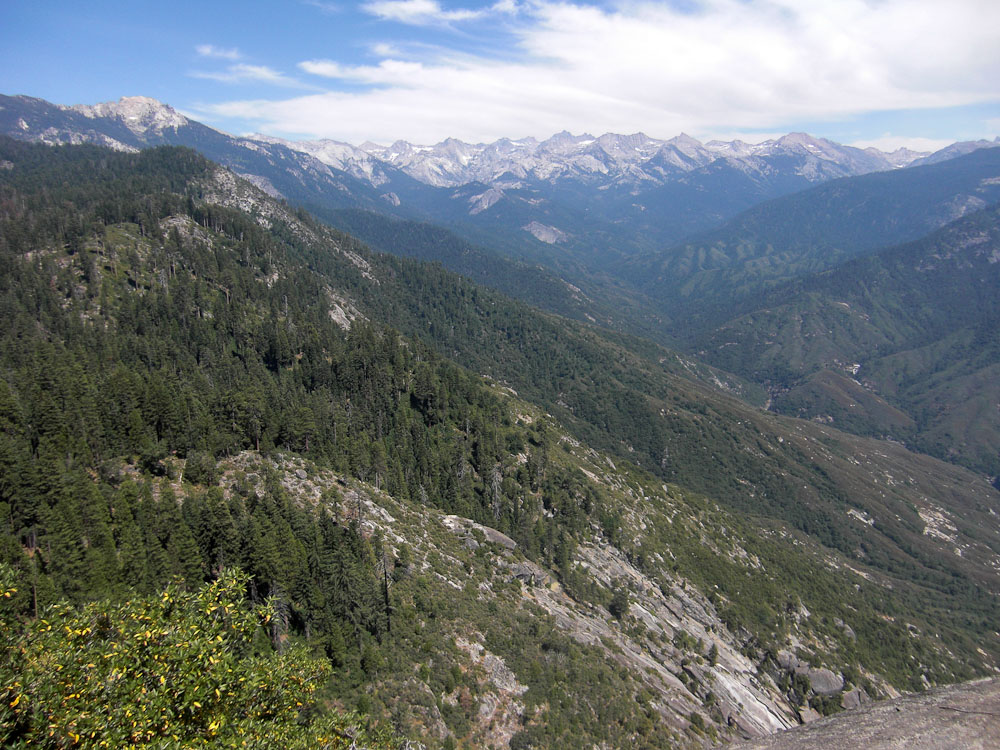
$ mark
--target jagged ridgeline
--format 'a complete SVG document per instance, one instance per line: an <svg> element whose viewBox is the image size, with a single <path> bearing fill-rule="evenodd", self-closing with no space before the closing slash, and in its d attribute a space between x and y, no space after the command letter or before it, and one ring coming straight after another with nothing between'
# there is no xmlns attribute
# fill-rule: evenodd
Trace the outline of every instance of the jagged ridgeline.
<svg viewBox="0 0 1000 750"><path fill-rule="evenodd" d="M538 313L435 267L377 254L257 191L188 149L163 148L123 155L94 147L47 147L0 141L0 505L2 557L14 570L17 591L8 605L25 628L56 601L145 602L177 577L191 592L236 566L249 574L245 595L255 603L270 599L275 613L253 647L263 652L301 645L333 667L317 710L359 709L383 727L433 746L681 746L786 727L807 705L827 713L865 695L970 677L996 663L993 535L973 530L997 497L963 470L819 427L763 414L701 381L724 377L653 346ZM25 689L5 701L18 741L44 724ZM939 536L924 535L918 501L936 504ZM939 552L962 543L962 557ZM736 516L718 503L756 514Z"/></svg>

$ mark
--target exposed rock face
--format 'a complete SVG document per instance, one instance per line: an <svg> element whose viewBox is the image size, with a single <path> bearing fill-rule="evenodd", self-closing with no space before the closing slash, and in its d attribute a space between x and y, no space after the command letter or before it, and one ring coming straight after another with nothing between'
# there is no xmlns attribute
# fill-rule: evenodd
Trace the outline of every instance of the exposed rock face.
<svg viewBox="0 0 1000 750"><path fill-rule="evenodd" d="M537 221L533 221L523 227L523 229L531 234L541 241L550 244L555 244L565 241L566 237L565 233L555 227L543 224Z"/></svg>
<svg viewBox="0 0 1000 750"><path fill-rule="evenodd" d="M459 576L438 574L427 562L428 553L450 561L461 570L455 549L462 546L490 559L492 575L478 584L479 596L489 601L496 589L516 583L522 604L550 615L556 628L577 642L604 650L608 658L638 677L655 698L651 705L659 720L680 735L688 731L692 714L732 736L764 736L797 723L797 714L770 677L740 651L740 640L725 628L711 602L689 582L681 578L655 583L634 566L620 550L606 542L581 544L574 559L602 588L621 587L629 591L630 610L621 620L612 617L606 607L572 598L547 568L523 557L516 542L501 532L461 516L441 514L425 507L414 509L360 483L308 466L298 458L264 459L280 472L282 485L298 501L318 505L337 495L334 516L347 522L359 517L362 534L382 533L390 555L404 545L414 550L413 574L425 574L457 590L467 583ZM454 635L456 647L467 655L468 667L480 675L479 705L473 733L481 747L507 747L511 737L523 728L525 683L499 653L491 653L481 637L471 630ZM413 713L426 736L443 740L448 731L427 685L417 676L404 687L412 695ZM229 461L259 482L259 459L250 451ZM460 690L439 698L446 703L463 699Z"/></svg>
<svg viewBox="0 0 1000 750"><path fill-rule="evenodd" d="M479 710L478 714L481 725L490 727L487 736L490 746L503 747L508 745L511 738L521 729L524 706L520 698L529 688L520 683L514 673L501 658L485 649L481 643L463 638L456 638L456 645L470 656L473 663L483 670L489 682L490 687L480 698Z"/></svg>
<svg viewBox="0 0 1000 750"><path fill-rule="evenodd" d="M151 98L142 96L126 96L115 102L105 102L90 106L86 105L78 105L68 108L89 118L117 118L135 134L145 134L148 130L159 135L166 129L174 129L185 126L190 122L171 107Z"/></svg>
<svg viewBox="0 0 1000 750"><path fill-rule="evenodd" d="M856 709L871 702L870 698L864 689L860 688L856 688L844 693L841 699L841 707L846 710L851 710Z"/></svg>
<svg viewBox="0 0 1000 750"><path fill-rule="evenodd" d="M517 545L514 540L497 530L455 515L448 515L443 517L442 522L448 529L463 536L467 536L474 531L481 533L487 543L495 544L512 551Z"/></svg>
<svg viewBox="0 0 1000 750"><path fill-rule="evenodd" d="M820 695L831 695L836 693L843 689L844 685L844 681L842 677L825 668L818 669L808 669L808 677L813 691Z"/></svg>
<svg viewBox="0 0 1000 750"><path fill-rule="evenodd" d="M812 692L818 695L825 696L833 695L844 689L845 685L843 677L825 668L811 668L808 662L801 660L793 653L787 650L782 650L777 653L776 659L779 666L788 673L804 676L808 679Z"/></svg>
<svg viewBox="0 0 1000 750"><path fill-rule="evenodd" d="M799 664L798 658L791 652L786 650L778 651L777 658L778 664L787 671L794 672Z"/></svg>
<svg viewBox="0 0 1000 750"><path fill-rule="evenodd" d="M768 737L751 741L743 741L727 746L731 750L802 750L818 748L864 748L868 750L956 750L985 750L1000 747L1000 678L972 682L873 704L855 711L827 718Z"/></svg>
<svg viewBox="0 0 1000 750"><path fill-rule="evenodd" d="M626 586L631 592L630 621L641 626L641 630L617 626L603 610L582 607L560 590L544 586L528 588L524 594L554 618L558 626L579 642L592 645L613 644L613 658L634 673L645 675L648 688L663 696L662 719L684 730L690 713L704 711L703 704L710 692L726 725L745 736L767 735L796 723L791 707L779 696L773 682L757 673L756 667L740 652L737 644L722 626L713 606L698 591L679 580L667 591L650 581L613 546L585 544L577 550L577 558L589 575L605 586ZM717 654L714 665L692 657L680 644L686 636L701 641L705 652L714 644Z"/></svg>
<svg viewBox="0 0 1000 750"><path fill-rule="evenodd" d="M551 576L539 566L529 561L525 561L511 565L511 571L513 577L525 583L537 586L548 586L551 582Z"/></svg>
<svg viewBox="0 0 1000 750"><path fill-rule="evenodd" d="M772 660L756 663L743 652L740 636L728 630L711 600L683 577L667 574L653 581L620 550L601 536L580 543L572 556L578 570L604 592L627 591L627 613L613 617L606 599L573 597L546 567L524 557L514 539L467 518L396 500L373 488L317 468L297 458L262 458L248 451L228 461L254 484L260 482L262 462L279 471L282 485L297 501L317 505L329 503L335 519L349 523L358 518L363 535L381 534L390 560L405 546L412 550L405 576L422 575L433 584L459 592L470 591L481 601L506 601L506 605L550 617L556 631L603 654L635 678L654 698L649 704L657 722L683 738L700 725L714 727L716 742L728 737L766 737L799 723L820 726L830 723L805 702L819 695L824 711L833 703L852 710L846 717L873 710L868 693L852 685L846 693L844 677L829 668L809 665L813 657L808 644L794 637ZM505 747L525 727L528 679L505 646L489 643L482 628L462 626L446 636L456 646L456 662L479 686L476 693L460 686L449 692L437 693L419 672L405 681L392 683L394 691L405 690L411 728L422 736L442 741L449 733L441 706L474 705L469 734L477 747ZM809 681L798 680L794 692L778 685L796 674ZM586 475L597 481L618 481L610 474L599 480L594 462ZM834 743L821 740L809 744L772 747L829 747ZM548 708L536 706L531 715L541 722ZM810 614L800 606L798 616L807 621ZM990 747L959 742L952 747Z"/></svg>

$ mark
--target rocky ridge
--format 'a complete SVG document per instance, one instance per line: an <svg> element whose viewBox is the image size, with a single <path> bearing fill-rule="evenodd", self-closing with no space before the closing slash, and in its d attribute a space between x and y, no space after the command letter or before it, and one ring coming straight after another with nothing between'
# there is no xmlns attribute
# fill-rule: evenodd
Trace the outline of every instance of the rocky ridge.
<svg viewBox="0 0 1000 750"><path fill-rule="evenodd" d="M901 150L889 154L871 148L862 150L798 132L759 143L712 141L703 143L685 133L668 140L654 139L642 133L623 135L608 133L597 137L587 134L577 136L565 131L542 141L531 138L517 140L503 139L487 144L468 144L451 138L432 146L416 145L400 140L387 147L368 142L356 147L330 140L293 142L255 135L252 139L280 143L295 150L310 154L329 165L369 179L378 186L378 163L390 164L423 183L440 187L456 187L474 182L488 184L516 180L555 182L566 179L605 182L609 184L663 184L722 158L747 172L764 172L775 169L775 160L799 160L794 169L811 182L899 167L927 154Z"/></svg>
<svg viewBox="0 0 1000 750"><path fill-rule="evenodd" d="M702 746L721 739L762 737L821 717L810 705L835 705L837 710L861 708L875 696L898 696L892 686L870 673L862 678L819 656L830 637L814 631L814 618L800 601L792 617L787 647L773 651L727 625L719 607L725 602L680 572L671 572L670 559L651 544L669 525L735 567L769 576L768 569L733 528L719 527L675 488L650 484L563 435L561 459L577 466L588 484L619 517L622 538L637 546L626 550L597 527L576 546L571 563L589 583L584 589L567 588L558 572L528 558L511 537L482 524L390 496L365 483L323 470L296 456L264 456L248 451L226 462L220 485L227 491L255 492L267 472L276 472L293 502L324 507L344 524L357 523L366 536L385 539L387 560L409 560L404 570L390 569L398 595L406 599L409 583L416 575L458 605L465 597L552 624L557 632L588 650L597 659L614 664L647 694L658 721L671 728L679 746ZM404 693L415 703L407 724L415 734L441 741L448 731L437 704L464 706L477 717L467 737L479 746L507 747L514 734L545 718L545 707L531 707L531 676L513 667L514 654L497 645L484 622L471 613L449 622L441 649L457 659L465 673L479 675L475 699L458 693L433 696L418 674L405 679L388 675L371 695ZM606 601L615 592L624 592L624 609L614 615ZM548 419L515 402L511 404L522 420ZM858 638L849 624L838 618L832 626L850 640ZM857 575L848 563L831 559L824 564ZM650 561L641 567L634 561L637 549L645 549Z"/></svg>
<svg viewBox="0 0 1000 750"><path fill-rule="evenodd" d="M466 519L415 506L377 491L373 487L317 468L293 456L265 458L248 451L230 460L219 482L226 491L256 492L266 472L275 470L293 502L324 505L345 523L358 522L365 536L380 535L386 540L388 556L399 559L402 546L410 547L413 561L397 586L404 590L408 578L420 574L430 576L450 597L471 591L479 600L494 601L552 622L561 634L595 651L629 674L651 693L658 720L673 728L680 745L702 745L710 736L760 737L797 724L798 716L772 680L741 652L737 636L727 631L714 607L691 582L676 576L667 588L634 567L620 550L601 539L580 546L575 559L602 588L625 587L631 592L628 611L620 620L612 617L604 607L574 598L559 584L554 573L525 558L513 540L498 531ZM451 639L465 670L475 670L481 681L475 725L470 736L480 746L506 747L511 737L528 722L524 698L530 687L509 666L510 655L491 652L476 621L454 622ZM413 728L438 740L448 735L443 720L431 709L413 718ZM707 735L689 732L693 715L700 726L713 728ZM409 689L422 693L428 689L417 677L408 681ZM460 697L444 695L445 703ZM544 720L544 711L533 720Z"/></svg>
<svg viewBox="0 0 1000 750"><path fill-rule="evenodd" d="M93 105L76 105L64 109L79 113L89 118L118 118L137 136L148 133L161 134L167 128L175 129L187 125L191 122L171 107L152 98L143 96L126 96L115 102L106 102Z"/></svg>

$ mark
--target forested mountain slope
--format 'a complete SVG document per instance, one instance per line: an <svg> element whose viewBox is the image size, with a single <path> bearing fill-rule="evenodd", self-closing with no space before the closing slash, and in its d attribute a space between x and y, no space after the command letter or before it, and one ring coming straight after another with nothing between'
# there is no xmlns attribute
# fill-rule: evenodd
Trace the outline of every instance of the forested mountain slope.
<svg viewBox="0 0 1000 750"><path fill-rule="evenodd" d="M55 601L119 600L158 592L175 575L193 586L236 564L250 574L250 599L273 598L278 615L260 648L300 642L333 666L328 705L359 708L397 731L435 746L701 746L716 737L759 734L791 723L807 704L826 713L861 695L960 679L994 668L1000 653L991 625L997 620L998 494L973 474L893 446L757 411L721 390L723 375L650 344L537 312L435 267L379 254L274 200L187 149L159 149L123 155L92 147L51 148L0 141L0 300L6 325L0 335L0 502L3 557L19 578L16 615L30 619ZM795 673L785 651L810 664Z"/></svg>
<svg viewBox="0 0 1000 750"><path fill-rule="evenodd" d="M291 201L314 201L332 207L373 207L386 203L379 198L380 192L369 181L342 170L333 169L314 158L303 155L277 143L251 142L226 134L190 119L155 100L144 97L128 97L119 102L78 109L56 105L41 99L22 96L13 97L0 95L0 131L11 137L51 144L92 143L122 151L133 151L161 145L187 146L243 175L271 194L277 194ZM392 177L407 183L413 180L396 171Z"/></svg>
<svg viewBox="0 0 1000 750"><path fill-rule="evenodd" d="M665 311L684 315L677 322L688 331L698 332L700 316L718 324L732 315L734 302L752 305L756 293L771 284L833 267L846 260L889 245L914 240L966 214L984 208L1000 199L1000 148L990 147L935 164L830 181L817 187L755 206L719 229L678 246L628 260L619 272L656 300Z"/></svg>
<svg viewBox="0 0 1000 750"><path fill-rule="evenodd" d="M374 250L429 262L435 262L479 285L495 289L508 297L520 300L538 308L580 321L589 321L610 329L626 332L660 342L667 340L665 322L651 302L630 288L607 277L597 278L575 269L591 280L582 288L570 283L553 271L539 264L512 259L495 250L471 243L452 232L433 224L393 218L371 211L346 209L333 211L311 204L307 207L321 220L361 240Z"/></svg>
<svg viewBox="0 0 1000 750"><path fill-rule="evenodd" d="M997 332L1000 328L1000 210L996 205L958 220L923 239L850 261L834 269L779 287L765 297L763 306L722 326L696 344L708 362L771 385L776 410L825 419L852 431L891 435L935 455L948 458L993 475L1000 474L1000 460L996 449L1000 418L995 408L1000 360Z"/></svg>

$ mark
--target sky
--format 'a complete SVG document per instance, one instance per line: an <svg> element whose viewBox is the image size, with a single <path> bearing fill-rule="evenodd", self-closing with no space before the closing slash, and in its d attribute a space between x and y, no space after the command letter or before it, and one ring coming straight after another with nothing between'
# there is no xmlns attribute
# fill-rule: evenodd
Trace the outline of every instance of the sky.
<svg viewBox="0 0 1000 750"><path fill-rule="evenodd" d="M407 141L432 145L450 136L469 142L489 142L499 138L546 137L563 130L590 134L642 132L661 139L684 132L702 140L740 138L751 143L799 130L852 145L929 150L957 141L1000 135L1000 2L996 0L633 0L593 3L541 0L267 0L131 1L0 0L0 93L30 95L61 104L91 104L136 95L151 96L208 125L233 134L260 133L295 139L329 138L350 143Z"/></svg>

